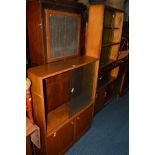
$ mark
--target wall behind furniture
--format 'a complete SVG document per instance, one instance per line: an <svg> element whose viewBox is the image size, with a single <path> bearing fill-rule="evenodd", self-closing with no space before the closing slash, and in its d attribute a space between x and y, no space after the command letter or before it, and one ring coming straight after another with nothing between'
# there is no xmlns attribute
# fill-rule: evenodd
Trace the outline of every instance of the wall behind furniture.
<svg viewBox="0 0 155 155"><path fill-rule="evenodd" d="M92 2L103 2L104 4L109 5L116 8L123 10L124 10L125 14L124 19L124 21L128 21L129 19L129 0L79 0L77 1L83 3L88 7L90 6L88 5Z"/></svg>

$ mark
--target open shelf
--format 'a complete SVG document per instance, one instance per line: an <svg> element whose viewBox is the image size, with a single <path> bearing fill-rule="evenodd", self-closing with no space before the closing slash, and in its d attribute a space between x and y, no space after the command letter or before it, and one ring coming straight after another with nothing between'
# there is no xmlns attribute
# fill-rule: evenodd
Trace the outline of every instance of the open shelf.
<svg viewBox="0 0 155 155"><path fill-rule="evenodd" d="M77 97L72 99L70 103L70 115L72 116L79 112L80 111L87 106L92 103L92 99L91 101L90 98L87 97L88 95L83 94Z"/></svg>
<svg viewBox="0 0 155 155"><path fill-rule="evenodd" d="M119 42L103 42L103 47L102 45L103 49L105 47L116 45L121 43Z"/></svg>
<svg viewBox="0 0 155 155"><path fill-rule="evenodd" d="M102 79L102 77L99 77L98 84L98 88L97 89L99 90L108 85L115 81L117 78L109 75L110 76L105 75Z"/></svg>
<svg viewBox="0 0 155 155"><path fill-rule="evenodd" d="M116 61L113 59L105 59L104 62L100 62L100 69L101 69L108 66L109 65L110 65Z"/></svg>
<svg viewBox="0 0 155 155"><path fill-rule="evenodd" d="M111 30L116 29L121 29L118 27L106 26L104 26L104 29L113 29Z"/></svg>
<svg viewBox="0 0 155 155"><path fill-rule="evenodd" d="M67 103L65 104L64 104L60 106L54 110L53 110L47 114L47 133L56 128L66 121L70 118L69 111L69 104Z"/></svg>

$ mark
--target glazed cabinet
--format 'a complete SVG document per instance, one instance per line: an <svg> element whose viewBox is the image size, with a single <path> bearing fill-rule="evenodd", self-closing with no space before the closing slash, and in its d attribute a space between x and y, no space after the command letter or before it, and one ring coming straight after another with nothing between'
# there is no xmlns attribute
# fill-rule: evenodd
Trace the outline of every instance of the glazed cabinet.
<svg viewBox="0 0 155 155"><path fill-rule="evenodd" d="M92 57L86 56L82 56L80 57L72 58L68 60L55 62L39 66L33 67L28 70L28 75L32 82L32 88L31 88L33 103L33 108L34 120L36 124L40 127L41 137L41 149L35 148L35 154L42 154L53 155L62 154L77 140L91 127L93 115L95 96L97 81L98 64L98 59Z"/></svg>
<svg viewBox="0 0 155 155"><path fill-rule="evenodd" d="M26 4L27 36L27 44L28 50L27 48L28 54L27 52L28 63L30 67L33 66L45 64L52 62L70 58L77 56L84 55L85 45L85 22L83 17L83 13L86 9L86 6L81 3L74 2L62 0L59 1L55 0L41 0L37 1L33 0L29 0Z"/></svg>

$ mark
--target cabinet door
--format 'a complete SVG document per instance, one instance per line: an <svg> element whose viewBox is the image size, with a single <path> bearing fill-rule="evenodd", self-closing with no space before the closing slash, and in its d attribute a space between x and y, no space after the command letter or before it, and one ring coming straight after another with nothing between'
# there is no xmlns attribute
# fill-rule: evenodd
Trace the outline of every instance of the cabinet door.
<svg viewBox="0 0 155 155"><path fill-rule="evenodd" d="M79 112L86 107L91 103L92 103L93 97L92 99L93 91L94 79L95 71L94 73L95 67L95 63L91 63L84 66L77 68L72 71L72 85L71 94L70 111L72 116Z"/></svg>
<svg viewBox="0 0 155 155"><path fill-rule="evenodd" d="M70 94L71 78L71 72L69 71L64 73L45 79L45 94L44 92L45 96L46 106L47 112L51 112L49 111L53 110L58 107L65 103L69 102L70 100Z"/></svg>
<svg viewBox="0 0 155 155"><path fill-rule="evenodd" d="M76 139L77 139L85 133L85 131L91 127L92 120L93 106L92 104L91 106L90 106L76 117Z"/></svg>
<svg viewBox="0 0 155 155"><path fill-rule="evenodd" d="M51 134L47 139L47 143L48 155L57 155L62 153L73 143L74 137L74 120L71 120L71 121L67 123L62 127L56 131Z"/></svg>

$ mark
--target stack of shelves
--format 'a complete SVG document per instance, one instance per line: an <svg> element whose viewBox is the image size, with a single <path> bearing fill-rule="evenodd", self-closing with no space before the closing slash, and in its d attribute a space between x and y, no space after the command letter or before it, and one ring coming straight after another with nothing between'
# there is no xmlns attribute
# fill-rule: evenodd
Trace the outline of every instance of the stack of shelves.
<svg viewBox="0 0 155 155"><path fill-rule="evenodd" d="M82 57L77 57L64 61L56 62L35 67L29 68L28 75L32 82L32 92L34 116L35 121L41 129L41 141L42 145L41 149L35 148L36 154L62 154L82 135L90 128L92 122L93 116L93 112L95 91L95 87L97 80L95 75L97 72L98 64L97 59L87 56L80 56Z"/></svg>
<svg viewBox="0 0 155 155"><path fill-rule="evenodd" d="M122 11L108 6L106 6L103 4L92 4L89 9L89 10L88 33L92 33L94 33L94 39L91 43L95 42L96 40L100 40L100 44L98 50L100 50L100 60L98 76L98 81L96 97L95 109L95 113L102 109L108 102L112 99L114 90L114 84L118 76L119 68L120 67L116 64L117 58L118 60L119 49L121 41L122 30L124 14ZM102 21L102 28L99 32L98 25L96 26L92 23L96 23L98 21ZM94 25L93 28L94 29L96 29L97 33L93 30L90 32L90 27L89 25ZM90 35L88 34L88 38ZM96 16L93 15L95 14Z"/></svg>

